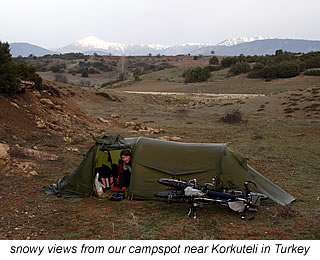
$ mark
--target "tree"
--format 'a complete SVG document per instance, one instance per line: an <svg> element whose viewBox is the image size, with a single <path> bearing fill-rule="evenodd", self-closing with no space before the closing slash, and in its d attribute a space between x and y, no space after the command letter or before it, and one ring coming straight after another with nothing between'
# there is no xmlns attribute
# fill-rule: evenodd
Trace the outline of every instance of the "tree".
<svg viewBox="0 0 320 260"><path fill-rule="evenodd" d="M300 74L300 67L298 63L293 61L283 61L277 66L278 68L278 76L281 78L285 78L294 77Z"/></svg>
<svg viewBox="0 0 320 260"><path fill-rule="evenodd" d="M281 49L277 49L279 50L276 50L275 54L276 56L281 55L283 54L283 50Z"/></svg>
<svg viewBox="0 0 320 260"><path fill-rule="evenodd" d="M250 69L250 65L249 63L240 61L236 63L231 66L230 71L233 75L238 75L243 73L247 73L249 72L251 68Z"/></svg>
<svg viewBox="0 0 320 260"><path fill-rule="evenodd" d="M86 79L89 75L88 76L89 72L88 74L88 69L86 68L82 70L81 77L86 77Z"/></svg>
<svg viewBox="0 0 320 260"><path fill-rule="evenodd" d="M0 42L0 93L4 92L12 96L14 96L20 90L20 80L34 81L35 85L35 88L39 89L42 85L42 80L39 75L35 73L35 68L24 64L18 64L13 62L12 58L10 53L9 44Z"/></svg>
<svg viewBox="0 0 320 260"><path fill-rule="evenodd" d="M0 42L0 64L6 64L12 61L11 55L10 53L9 44L7 42L5 43Z"/></svg>
<svg viewBox="0 0 320 260"><path fill-rule="evenodd" d="M19 81L17 77L16 67L12 60L10 52L9 45L7 42L5 43L0 42L0 93L4 92L10 95L14 95L19 88Z"/></svg>
<svg viewBox="0 0 320 260"><path fill-rule="evenodd" d="M219 60L216 56L212 56L209 60L209 64L212 65L218 65L219 64Z"/></svg>
<svg viewBox="0 0 320 260"><path fill-rule="evenodd" d="M186 70L183 74L182 76L185 78L185 83L200 82L205 81L209 79L211 75L209 69L207 68L196 67L196 68Z"/></svg>
<svg viewBox="0 0 320 260"><path fill-rule="evenodd" d="M227 68L234 64L238 61L236 57L224 57L221 61L221 63L222 67Z"/></svg>

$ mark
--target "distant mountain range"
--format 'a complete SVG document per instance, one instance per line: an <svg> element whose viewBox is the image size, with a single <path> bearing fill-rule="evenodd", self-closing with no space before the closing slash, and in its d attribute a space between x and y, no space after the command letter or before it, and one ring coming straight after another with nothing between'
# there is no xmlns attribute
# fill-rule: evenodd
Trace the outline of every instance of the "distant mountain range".
<svg viewBox="0 0 320 260"><path fill-rule="evenodd" d="M52 51L38 46L27 43L10 43L10 51L12 56L14 57L21 56L25 57L30 55L31 54L34 56L43 56L49 54L56 54L57 52Z"/></svg>
<svg viewBox="0 0 320 260"><path fill-rule="evenodd" d="M144 44L128 45L121 43L112 43L104 41L92 36L90 36L61 48L50 50L42 48L38 46L27 43L10 43L11 53L13 57L21 56L25 57L31 54L35 56L43 56L47 54L56 54L63 53L78 52L89 55L96 53L100 55L125 55L129 56L140 55L198 55L211 55L214 50L214 54L220 56L237 56L241 54L246 55L259 55L274 54L276 50L282 49L283 51L298 52L306 53L312 51L320 51L320 41L302 40L280 38L248 37L242 37L229 39L217 44L189 43L172 46L168 46L159 44Z"/></svg>

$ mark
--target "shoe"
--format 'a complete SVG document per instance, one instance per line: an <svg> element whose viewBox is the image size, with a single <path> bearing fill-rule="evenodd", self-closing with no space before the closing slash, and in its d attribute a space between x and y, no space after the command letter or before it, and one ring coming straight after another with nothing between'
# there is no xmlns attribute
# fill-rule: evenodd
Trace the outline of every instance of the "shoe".
<svg viewBox="0 0 320 260"><path fill-rule="evenodd" d="M111 198L108 200L113 201L120 201L124 199L124 194L120 193L115 193L113 194L112 194Z"/></svg>

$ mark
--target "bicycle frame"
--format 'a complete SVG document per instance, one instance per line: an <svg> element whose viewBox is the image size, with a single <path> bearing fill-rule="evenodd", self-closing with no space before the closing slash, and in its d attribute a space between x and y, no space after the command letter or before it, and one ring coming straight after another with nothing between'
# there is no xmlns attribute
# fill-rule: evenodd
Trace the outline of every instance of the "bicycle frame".
<svg viewBox="0 0 320 260"><path fill-rule="evenodd" d="M185 202L190 204L188 215L191 218L197 218L196 208L200 207L201 204L218 204L226 206L240 213L242 219L245 219L248 211L256 211L260 205L260 200L267 199L267 196L261 193L252 192L249 188L250 183L257 188L256 182L250 181L244 181L244 190L240 191L238 190L220 191L214 190L214 184L207 183L203 185L198 184L196 179L188 181L179 179L167 178L162 178L158 180L159 183L170 187L169 192L159 192L154 195L157 197L166 198L167 202ZM213 188L208 188L208 186L212 186Z"/></svg>

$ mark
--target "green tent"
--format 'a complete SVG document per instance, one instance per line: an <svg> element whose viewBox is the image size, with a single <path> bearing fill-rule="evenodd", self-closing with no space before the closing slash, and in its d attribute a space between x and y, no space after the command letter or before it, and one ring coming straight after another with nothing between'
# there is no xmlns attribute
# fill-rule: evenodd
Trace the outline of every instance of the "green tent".
<svg viewBox="0 0 320 260"><path fill-rule="evenodd" d="M247 162L246 158L228 148L227 144L195 143L186 143L167 141L144 137L130 138L123 138L119 136L104 136L96 139L96 143L87 153L81 164L71 173L63 177L56 183L45 187L45 192L49 194L54 194L64 197L70 197L89 196L96 193L94 181L95 169L99 167L103 164L110 166L114 163L117 163L120 158L120 151L125 148L132 149L132 169L130 185L128 192L129 197L133 199L155 199L154 194L159 191L163 191L167 188L156 181L163 177L176 177L187 180L196 179L200 183L211 182L212 177L216 176L219 187L232 188L242 188L244 181L249 180L255 181L259 191L265 194L271 199L281 205L286 205L291 203L295 198L267 179L251 167Z"/></svg>

